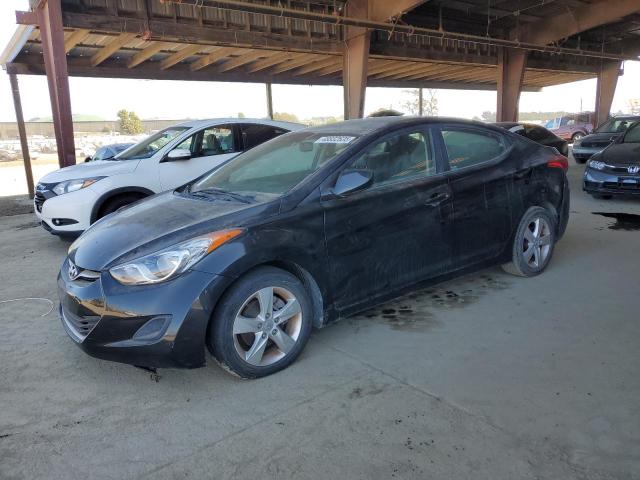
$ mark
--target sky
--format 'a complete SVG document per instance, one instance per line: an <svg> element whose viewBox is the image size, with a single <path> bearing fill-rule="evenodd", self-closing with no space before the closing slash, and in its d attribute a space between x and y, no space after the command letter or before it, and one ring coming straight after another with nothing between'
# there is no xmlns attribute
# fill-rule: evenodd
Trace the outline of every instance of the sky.
<svg viewBox="0 0 640 480"><path fill-rule="evenodd" d="M70 86L73 113L99 116L105 119L115 119L119 109L134 110L142 119L159 118L165 119L206 118L236 116L240 111L248 117L265 117L267 113L264 84L237 83L77 78L71 77ZM274 111L292 113L302 120L316 117L339 116L343 115L343 92L340 86L311 86L273 85ZM596 81L593 79L546 88L539 92L522 92L519 111L569 111L592 110L595 102ZM496 111L496 91L437 90L439 115L467 118L481 116L482 111ZM52 116L45 76L19 76L23 110L25 119ZM625 73L619 80L611 112L628 111L628 99L640 97L637 87L640 83L640 62L625 62ZM380 108L399 108L409 96L402 89L368 88L366 94L365 115ZM28 0L0 0L0 50L3 50L16 28L14 11L28 9ZM15 117L8 77L4 70L0 70L0 121L15 121Z"/></svg>

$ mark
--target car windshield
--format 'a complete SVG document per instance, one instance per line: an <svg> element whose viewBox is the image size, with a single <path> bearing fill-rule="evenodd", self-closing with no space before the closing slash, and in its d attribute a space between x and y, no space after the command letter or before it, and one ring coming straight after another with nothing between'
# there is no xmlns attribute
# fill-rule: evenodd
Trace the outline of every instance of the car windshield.
<svg viewBox="0 0 640 480"><path fill-rule="evenodd" d="M116 160L129 160L150 158L152 156L168 143L179 135L188 130L189 130L189 127L170 127L150 136L114 158Z"/></svg>
<svg viewBox="0 0 640 480"><path fill-rule="evenodd" d="M625 131L634 121L627 119L618 119L612 118L607 121L596 129L596 133L621 133Z"/></svg>
<svg viewBox="0 0 640 480"><path fill-rule="evenodd" d="M281 194L289 190L307 178L356 140L357 136L330 135L309 131L301 131L283 135L254 148L241 155L192 184L189 189L190 193L205 192L214 192Z"/></svg>
<svg viewBox="0 0 640 480"><path fill-rule="evenodd" d="M97 161L98 160L104 160L111 157L112 155L108 147L100 147L93 156L92 159Z"/></svg>
<svg viewBox="0 0 640 480"><path fill-rule="evenodd" d="M625 134L623 143L640 143L640 122L634 124L628 129L626 134Z"/></svg>

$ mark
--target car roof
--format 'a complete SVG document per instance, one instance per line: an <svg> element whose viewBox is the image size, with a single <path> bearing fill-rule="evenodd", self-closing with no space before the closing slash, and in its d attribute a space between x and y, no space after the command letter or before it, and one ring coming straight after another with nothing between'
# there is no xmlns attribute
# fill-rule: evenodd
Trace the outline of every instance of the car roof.
<svg viewBox="0 0 640 480"><path fill-rule="evenodd" d="M362 136L371 134L393 128L409 127L415 125L422 125L440 123L449 123L466 124L476 126L482 126L492 128L489 124L457 118L443 117L386 116L384 117L370 117L362 119L356 119L317 126L307 127L304 131L309 131L328 134L338 134L343 135L348 134Z"/></svg>
<svg viewBox="0 0 640 480"><path fill-rule="evenodd" d="M639 121L640 119L640 115L615 115L611 117L610 116L609 120L626 120Z"/></svg>
<svg viewBox="0 0 640 480"><path fill-rule="evenodd" d="M178 124L174 126L179 126L191 128L204 128L210 126L221 124L260 124L283 128L288 130L293 131L305 128L305 125L297 123L265 119L243 118L211 118L213 119L195 120L189 121Z"/></svg>

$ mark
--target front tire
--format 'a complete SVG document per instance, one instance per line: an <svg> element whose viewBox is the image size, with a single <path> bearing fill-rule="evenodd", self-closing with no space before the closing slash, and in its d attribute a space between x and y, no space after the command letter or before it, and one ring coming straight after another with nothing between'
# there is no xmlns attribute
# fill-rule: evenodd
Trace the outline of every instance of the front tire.
<svg viewBox="0 0 640 480"><path fill-rule="evenodd" d="M237 280L221 298L215 311L209 328L207 345L213 356L224 369L242 378L257 378L267 376L283 369L290 365L302 351L310 335L312 327L312 308L306 288L295 276L283 270L272 267L260 267Z"/></svg>
<svg viewBox="0 0 640 480"><path fill-rule="evenodd" d="M541 207L531 207L524 214L516 232L512 249L512 262L502 265L503 270L514 275L525 277L530 277L540 274L546 267L551 259L556 239L555 221L549 211Z"/></svg>
<svg viewBox="0 0 640 480"><path fill-rule="evenodd" d="M575 142L584 138L585 134L581 132L575 132L571 138L572 139L572 143L576 143Z"/></svg>

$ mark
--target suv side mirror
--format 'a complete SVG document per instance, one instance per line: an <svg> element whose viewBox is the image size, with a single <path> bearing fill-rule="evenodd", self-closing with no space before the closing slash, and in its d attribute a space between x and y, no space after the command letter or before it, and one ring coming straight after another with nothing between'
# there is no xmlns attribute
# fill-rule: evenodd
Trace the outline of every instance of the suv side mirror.
<svg viewBox="0 0 640 480"><path fill-rule="evenodd" d="M352 193L363 190L370 186L373 181L373 172L368 169L346 169L340 174L332 191L333 194L337 196L345 196Z"/></svg>
<svg viewBox="0 0 640 480"><path fill-rule="evenodd" d="M166 161L178 161L189 160L191 157L191 151L187 149L174 149L168 153L166 157Z"/></svg>

